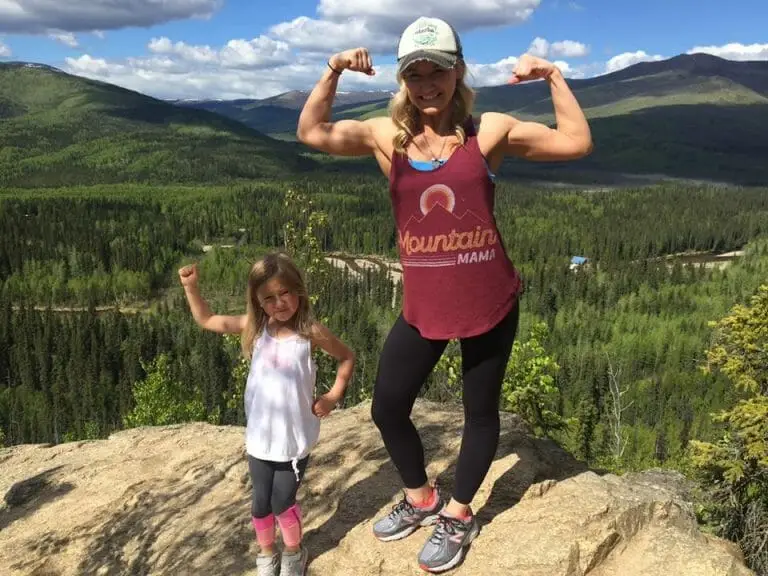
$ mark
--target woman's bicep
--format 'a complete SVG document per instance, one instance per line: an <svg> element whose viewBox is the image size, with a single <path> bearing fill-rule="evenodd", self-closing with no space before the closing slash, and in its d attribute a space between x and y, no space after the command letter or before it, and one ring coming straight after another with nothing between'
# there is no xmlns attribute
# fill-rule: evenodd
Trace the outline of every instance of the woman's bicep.
<svg viewBox="0 0 768 576"><path fill-rule="evenodd" d="M488 148L484 151L487 155L516 156L531 160L548 161L566 160L584 157L584 147L577 141L566 134L541 123L521 121L507 114L489 112L482 114L480 128L481 149Z"/></svg>
<svg viewBox="0 0 768 576"><path fill-rule="evenodd" d="M346 156L363 156L372 154L375 148L375 141L373 125L370 121L348 120L341 120L333 122L320 123L307 130L297 132L297 136L300 141L315 149L331 154Z"/></svg>
<svg viewBox="0 0 768 576"><path fill-rule="evenodd" d="M507 150L509 154L526 158L532 160L555 161L575 159L584 156L584 148L578 141L566 134L543 124L534 122L518 122L510 129L507 140Z"/></svg>

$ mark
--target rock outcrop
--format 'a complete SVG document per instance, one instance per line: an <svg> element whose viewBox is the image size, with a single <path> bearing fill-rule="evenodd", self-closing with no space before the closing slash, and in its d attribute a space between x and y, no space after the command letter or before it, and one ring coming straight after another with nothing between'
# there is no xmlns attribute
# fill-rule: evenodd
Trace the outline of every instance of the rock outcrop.
<svg viewBox="0 0 768 576"><path fill-rule="evenodd" d="M204 576L254 574L255 545L249 518L249 482L243 453L243 428L189 424L122 431L105 440L56 445L26 445L0 450L0 493L5 495L0 512L0 573L6 575L53 575L200 574ZM697 528L682 476L652 471L620 477L592 473L554 443L533 438L518 417L505 414L497 457L473 504L483 529L464 562L450 574L483 576L750 576L735 545L705 535ZM323 422L320 444L313 454L300 496L305 513L306 543L312 558L308 574L319 576L401 576L423 574L415 560L428 531L424 528L405 540L384 544L372 538L371 522L400 498L399 480L370 418L368 404L334 413ZM430 473L450 491L463 421L461 410L419 402L413 414L425 442Z"/></svg>

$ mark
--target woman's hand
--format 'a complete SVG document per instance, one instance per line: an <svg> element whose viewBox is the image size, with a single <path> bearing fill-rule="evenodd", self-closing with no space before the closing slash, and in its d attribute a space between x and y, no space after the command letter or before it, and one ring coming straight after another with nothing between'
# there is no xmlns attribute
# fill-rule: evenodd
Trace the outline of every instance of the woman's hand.
<svg viewBox="0 0 768 576"><path fill-rule="evenodd" d="M367 49L362 47L353 49L347 50L333 55L329 61L330 65L337 71L347 70L364 73L371 76L376 74L372 66L372 59Z"/></svg>
<svg viewBox="0 0 768 576"><path fill-rule="evenodd" d="M548 77L558 69L554 64L542 58L536 57L529 54L524 54L518 61L513 72L513 76L509 81L510 84L516 84L527 81L550 78Z"/></svg>

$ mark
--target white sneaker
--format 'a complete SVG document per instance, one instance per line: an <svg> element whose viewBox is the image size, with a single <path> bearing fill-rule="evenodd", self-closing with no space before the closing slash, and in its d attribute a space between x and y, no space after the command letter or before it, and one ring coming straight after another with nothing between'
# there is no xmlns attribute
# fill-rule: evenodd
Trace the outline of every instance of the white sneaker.
<svg viewBox="0 0 768 576"><path fill-rule="evenodd" d="M280 576L304 576L308 559L308 552L304 546L297 552L289 553L283 552L280 568Z"/></svg>
<svg viewBox="0 0 768 576"><path fill-rule="evenodd" d="M259 554L256 559L257 576L278 576L281 564L280 561L280 555L276 553L271 556L268 556Z"/></svg>

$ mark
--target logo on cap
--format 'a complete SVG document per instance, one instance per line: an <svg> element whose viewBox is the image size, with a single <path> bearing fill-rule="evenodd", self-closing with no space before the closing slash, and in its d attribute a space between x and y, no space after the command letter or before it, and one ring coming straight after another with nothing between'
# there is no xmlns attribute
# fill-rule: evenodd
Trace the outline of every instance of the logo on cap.
<svg viewBox="0 0 768 576"><path fill-rule="evenodd" d="M437 34L437 27L430 24L426 24L416 29L413 34L413 42L418 45L427 47L428 46L433 46L436 44L438 39Z"/></svg>

